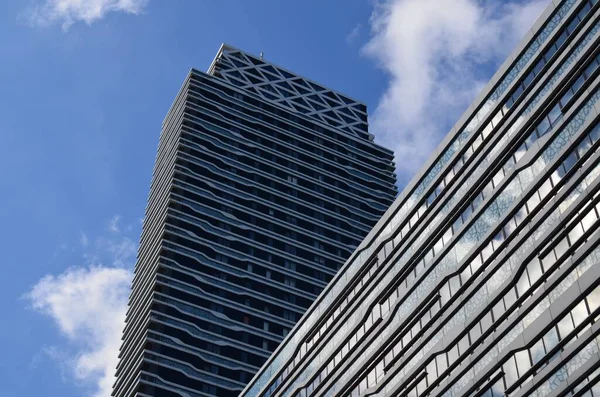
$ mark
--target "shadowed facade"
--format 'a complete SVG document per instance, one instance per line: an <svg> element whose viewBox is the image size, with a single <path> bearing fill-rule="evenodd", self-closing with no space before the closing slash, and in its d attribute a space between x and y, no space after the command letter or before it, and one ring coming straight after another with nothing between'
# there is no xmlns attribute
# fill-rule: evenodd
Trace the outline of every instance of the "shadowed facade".
<svg viewBox="0 0 600 397"><path fill-rule="evenodd" d="M113 396L237 396L397 196L392 152L375 144L367 129L366 105L244 52L223 44L207 74L192 69L164 121L147 206Z"/></svg>

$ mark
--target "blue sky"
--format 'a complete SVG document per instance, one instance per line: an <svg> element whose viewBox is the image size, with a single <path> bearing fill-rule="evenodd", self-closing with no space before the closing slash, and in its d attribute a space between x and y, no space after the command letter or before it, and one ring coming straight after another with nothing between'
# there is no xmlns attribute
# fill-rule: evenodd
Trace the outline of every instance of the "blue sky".
<svg viewBox="0 0 600 397"><path fill-rule="evenodd" d="M266 59L361 100L370 107L372 129L377 141L396 149L401 184L413 174L549 1L483 2L472 0L446 0L446 9L434 0L366 0L242 1L45 0L5 1L0 6L0 87L0 162L2 203L0 212L5 278L0 294L4 324L0 329L5 358L0 364L0 381L3 397L38 395L57 396L106 396L107 377L120 327L145 206L162 119L191 66L206 71L222 41L256 54L263 52Z"/></svg>

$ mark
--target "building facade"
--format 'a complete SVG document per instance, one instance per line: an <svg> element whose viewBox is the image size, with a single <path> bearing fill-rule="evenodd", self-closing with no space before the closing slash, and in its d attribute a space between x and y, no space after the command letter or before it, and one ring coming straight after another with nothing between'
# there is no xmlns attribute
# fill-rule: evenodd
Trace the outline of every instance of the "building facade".
<svg viewBox="0 0 600 397"><path fill-rule="evenodd" d="M163 123L140 245L113 396L237 396L397 196L392 152L375 144L368 132L365 105L252 55L223 44L207 74L192 69Z"/></svg>
<svg viewBox="0 0 600 397"><path fill-rule="evenodd" d="M552 2L468 111L464 114L420 172L414 178L243 392L246 397L297 396L600 396L600 323L600 236L598 232L600 203L600 4L595 0L558 0Z"/></svg>

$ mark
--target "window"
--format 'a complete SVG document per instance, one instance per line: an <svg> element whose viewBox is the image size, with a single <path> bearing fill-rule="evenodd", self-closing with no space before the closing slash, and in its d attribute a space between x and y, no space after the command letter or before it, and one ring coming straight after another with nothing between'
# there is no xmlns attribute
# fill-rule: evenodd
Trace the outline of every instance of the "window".
<svg viewBox="0 0 600 397"><path fill-rule="evenodd" d="M285 276L284 280L285 284L291 287L295 287L295 279L287 276Z"/></svg>

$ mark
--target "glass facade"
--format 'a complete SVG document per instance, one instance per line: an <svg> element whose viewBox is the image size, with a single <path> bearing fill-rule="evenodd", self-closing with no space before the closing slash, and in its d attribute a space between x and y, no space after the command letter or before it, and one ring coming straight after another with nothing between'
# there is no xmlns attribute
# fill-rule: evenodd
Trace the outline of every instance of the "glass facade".
<svg viewBox="0 0 600 397"><path fill-rule="evenodd" d="M375 144L368 132L365 105L245 52L223 44L207 74L192 69L163 123L143 228L113 396L237 396L396 198L393 152Z"/></svg>
<svg viewBox="0 0 600 397"><path fill-rule="evenodd" d="M485 89L485 93L455 127L417 177L413 179L319 297L245 389L242 396L444 396L600 396L600 325L595 322L600 314L600 220L600 7L597 0L555 0Z"/></svg>

